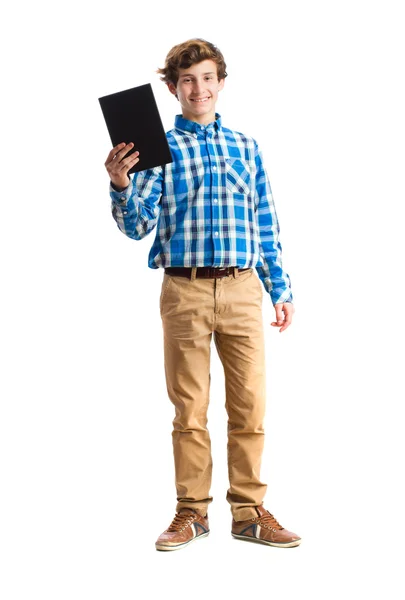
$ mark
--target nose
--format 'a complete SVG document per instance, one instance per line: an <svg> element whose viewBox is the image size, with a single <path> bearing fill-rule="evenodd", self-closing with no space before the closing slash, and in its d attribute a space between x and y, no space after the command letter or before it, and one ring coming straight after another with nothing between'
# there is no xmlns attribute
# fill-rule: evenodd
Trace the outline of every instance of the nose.
<svg viewBox="0 0 405 600"><path fill-rule="evenodd" d="M202 84L203 83L197 80L194 80L193 91L193 93L197 95L201 93L203 89Z"/></svg>

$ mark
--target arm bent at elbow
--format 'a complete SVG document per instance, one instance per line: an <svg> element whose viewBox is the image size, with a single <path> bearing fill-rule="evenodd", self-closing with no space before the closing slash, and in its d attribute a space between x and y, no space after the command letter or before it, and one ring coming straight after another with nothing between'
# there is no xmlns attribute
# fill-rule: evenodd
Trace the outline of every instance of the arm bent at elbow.
<svg viewBox="0 0 405 600"><path fill-rule="evenodd" d="M140 240L150 233L155 227L157 223L161 209L160 200L162 192L163 176L163 167L156 167L156 168L138 172L134 174L127 187L120 192L116 191L110 184L110 191L112 215L120 231L130 238L136 240Z"/></svg>

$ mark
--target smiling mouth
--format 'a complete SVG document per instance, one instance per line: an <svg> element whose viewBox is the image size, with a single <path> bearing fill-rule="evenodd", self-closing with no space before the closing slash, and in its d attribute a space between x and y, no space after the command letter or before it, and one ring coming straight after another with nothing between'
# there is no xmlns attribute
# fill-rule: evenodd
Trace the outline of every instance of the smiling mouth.
<svg viewBox="0 0 405 600"><path fill-rule="evenodd" d="M200 99L191 99L191 101L199 103L203 103L207 101L210 98L208 97Z"/></svg>

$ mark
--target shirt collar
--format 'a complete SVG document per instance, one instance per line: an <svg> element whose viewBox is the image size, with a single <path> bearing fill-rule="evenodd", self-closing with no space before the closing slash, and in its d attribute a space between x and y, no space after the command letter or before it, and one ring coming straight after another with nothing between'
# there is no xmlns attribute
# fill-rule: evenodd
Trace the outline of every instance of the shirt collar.
<svg viewBox="0 0 405 600"><path fill-rule="evenodd" d="M215 113L215 120L207 125L202 125L196 122L186 119L181 115L179 114L175 116L175 127L176 129L185 133L197 134L198 133L205 133L205 131L217 131L222 128L221 117L219 113Z"/></svg>

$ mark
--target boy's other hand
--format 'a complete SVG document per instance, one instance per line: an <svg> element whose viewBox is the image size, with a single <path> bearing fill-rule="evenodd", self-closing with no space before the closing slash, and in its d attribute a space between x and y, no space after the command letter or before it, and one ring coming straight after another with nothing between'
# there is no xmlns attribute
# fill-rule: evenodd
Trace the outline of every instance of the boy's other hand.
<svg viewBox="0 0 405 600"><path fill-rule="evenodd" d="M126 189L130 182L127 171L139 161L139 152L137 151L132 154L128 157L124 158L127 153L133 148L134 144L131 142L127 144L124 141L113 148L108 155L105 165L111 181L116 188Z"/></svg>
<svg viewBox="0 0 405 600"><path fill-rule="evenodd" d="M280 333L289 327L292 321L292 317L295 310L293 303L289 302L279 303L274 305L276 313L276 322L271 322L271 325L277 327L282 327L279 331Z"/></svg>

